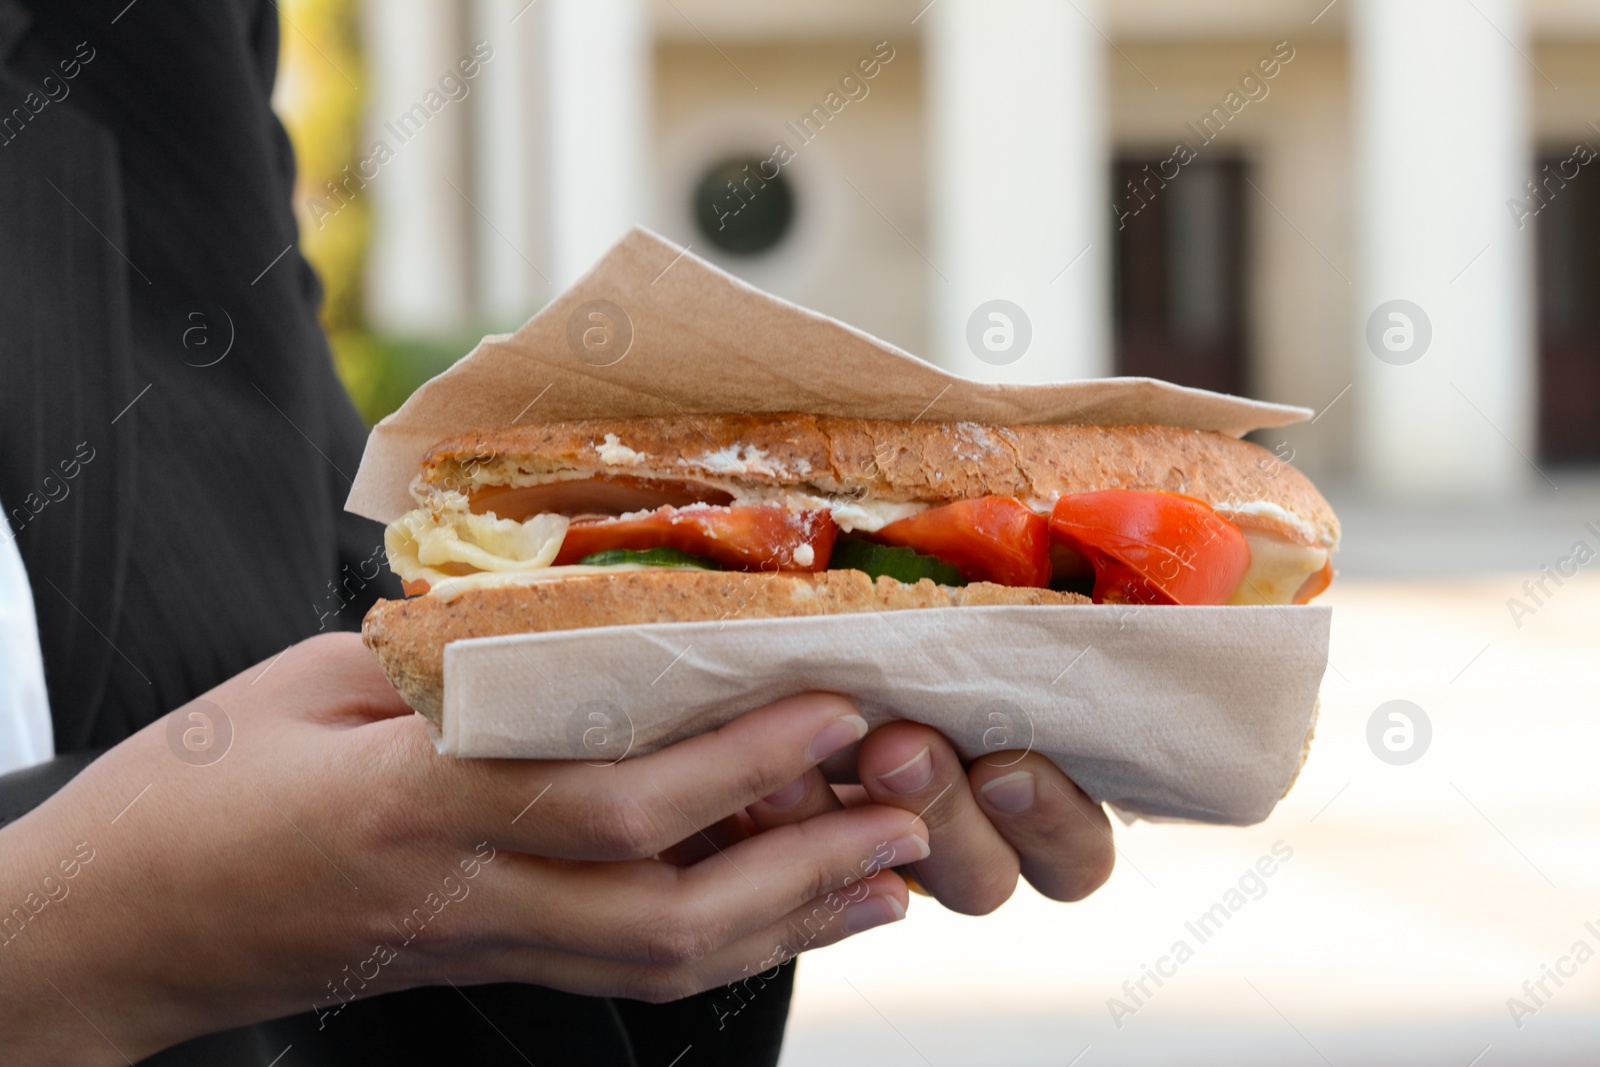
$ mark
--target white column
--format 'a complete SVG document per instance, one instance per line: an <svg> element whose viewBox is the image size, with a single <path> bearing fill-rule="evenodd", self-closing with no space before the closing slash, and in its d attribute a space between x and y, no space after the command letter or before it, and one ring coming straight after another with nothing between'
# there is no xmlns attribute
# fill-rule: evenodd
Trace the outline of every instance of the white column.
<svg viewBox="0 0 1600 1067"><path fill-rule="evenodd" d="M1533 454L1530 230L1519 232L1506 205L1532 176L1528 107L1529 45L1522 5L1516 0L1406 0L1357 0L1351 18L1360 253L1356 292L1357 369L1351 398L1358 410L1357 457L1367 484L1398 495L1494 495L1537 476L1527 458ZM1366 339L1374 311L1395 300L1409 301L1423 311L1384 310L1377 325L1379 359ZM1417 359L1425 318L1432 340Z"/></svg>
<svg viewBox="0 0 1600 1067"><path fill-rule="evenodd" d="M1106 43L1095 27L1105 24L1099 0L943 0L925 12L932 237L929 252L935 271L929 282L934 356L947 368L972 377L1005 381L1042 381L1105 375L1111 367L1108 339L1109 218L1104 71ZM980 321L980 360L969 343L969 323L981 304L1000 299L1020 307L1032 329L1029 347L1020 357L1005 349L1007 330L1021 327L1004 308ZM984 332L995 348L984 348Z"/></svg>
<svg viewBox="0 0 1600 1067"><path fill-rule="evenodd" d="M368 79L368 119L358 155L370 159L379 141L389 150L360 194L372 197L373 237L368 257L366 306L377 328L404 334L441 335L456 331L471 318L468 290L466 210L457 189L470 194L465 183L466 101L446 100L439 79L452 72L461 56L457 5L433 0L367 0L363 19Z"/></svg>
<svg viewBox="0 0 1600 1067"><path fill-rule="evenodd" d="M555 293L549 277L547 223L542 207L548 199L544 144L548 128L542 84L546 65L542 45L546 37L541 11L524 0L474 0L473 34L494 49L492 59L482 67L474 92L473 182L475 243L477 254L477 309L487 330L512 330L521 324Z"/></svg>
<svg viewBox="0 0 1600 1067"><path fill-rule="evenodd" d="M550 275L556 286L564 287L588 268L609 246L643 218L645 172L651 127L649 115L652 92L652 25L644 0L541 0L547 33L545 90L548 102L549 146Z"/></svg>

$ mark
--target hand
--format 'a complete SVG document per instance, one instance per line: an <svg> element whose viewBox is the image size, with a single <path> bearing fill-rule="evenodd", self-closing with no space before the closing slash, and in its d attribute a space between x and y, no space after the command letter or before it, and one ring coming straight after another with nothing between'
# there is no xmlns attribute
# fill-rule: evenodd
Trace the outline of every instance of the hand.
<svg viewBox="0 0 1600 1067"><path fill-rule="evenodd" d="M1116 857L1107 815L1050 761L1038 753L1005 751L986 754L966 768L946 739L932 727L902 720L882 726L864 738L856 761L861 786L829 786L819 770L810 771L749 811L757 826L772 827L860 804L891 805L920 816L929 827L932 855L912 867L918 881L945 906L963 914L985 915L1003 904L1014 891L1019 873L1045 896L1062 901L1081 900L1107 881Z"/></svg>
<svg viewBox="0 0 1600 1067"><path fill-rule="evenodd" d="M907 889L889 865L927 856L928 828L899 805L826 812L735 843L684 867L656 857L676 842L737 813L862 736L865 721L839 696L796 697L750 713L722 729L611 767L553 761L459 760L437 755L419 718L400 702L357 637L340 634L314 637L176 710L180 731L192 711L232 722L232 748L208 766L180 757L164 718L117 746L41 807L0 832L0 907L44 901L0 949L0 1022L10 1062L124 1063L195 1035L316 1007L329 1027L346 1000L426 984L512 981L655 1001L674 999L782 963L792 923L813 932L804 948L904 915Z"/></svg>

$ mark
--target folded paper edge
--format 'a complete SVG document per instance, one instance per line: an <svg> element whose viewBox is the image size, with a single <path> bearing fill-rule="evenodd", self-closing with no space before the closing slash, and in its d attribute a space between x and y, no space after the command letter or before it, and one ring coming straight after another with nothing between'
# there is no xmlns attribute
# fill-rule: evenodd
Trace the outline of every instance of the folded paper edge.
<svg viewBox="0 0 1600 1067"><path fill-rule="evenodd" d="M1195 824L1247 827L1261 824L1270 817L1296 784L1309 758L1322 705L1322 685L1326 677L1331 636L1332 604L1311 604L1286 606L1166 606L1162 612L1217 611L1241 612L1262 611L1283 612L1314 620L1312 628L1320 642L1302 632L1301 637L1320 650L1320 670L1296 761L1288 772L1278 796L1258 812L1242 815L1198 808L1180 814L1151 807L1144 809L1125 798L1101 800L1102 804L1126 826L1137 822ZM525 639L555 639L581 631L552 631L535 634L501 634L455 641L446 646L446 690L443 719L447 728L451 721L448 681L452 657L447 653L456 646L510 645ZM850 616L821 616L815 617L770 618L647 624L652 631L705 627L760 627L776 623L809 622ZM1021 610L1059 612L1091 610L1103 606L1065 605L1023 608L1003 606L933 608L917 609L919 613L960 612L964 615ZM452 731L435 730L429 722L430 734L439 753L456 758L490 758L457 756L458 740Z"/></svg>
<svg viewBox="0 0 1600 1067"><path fill-rule="evenodd" d="M644 227L636 227L611 246L589 269L513 332L485 335L465 356L418 388L396 411L385 417L372 429L344 506L350 512L380 522L389 522L410 508L409 483L428 448L448 435L405 425L415 417L434 383L470 374L474 358L487 348L510 344L542 317L559 314L590 282L609 268L613 261L644 250L645 245L677 259L687 259L720 283L727 284L825 328L836 329L895 358L915 362L923 373L931 373L947 386L974 386L1000 400L1034 391L1080 385L1088 382L1122 384L1133 390L1152 389L1170 395L1238 404L1239 414L1224 431L1238 437L1254 429L1276 428L1303 421L1313 415L1311 409L1212 392L1144 377L1103 378L1049 383L989 383L954 373L848 323L763 290ZM534 357L535 362L567 371L574 369ZM476 428L460 425L451 432ZM379 475L380 466L390 473Z"/></svg>

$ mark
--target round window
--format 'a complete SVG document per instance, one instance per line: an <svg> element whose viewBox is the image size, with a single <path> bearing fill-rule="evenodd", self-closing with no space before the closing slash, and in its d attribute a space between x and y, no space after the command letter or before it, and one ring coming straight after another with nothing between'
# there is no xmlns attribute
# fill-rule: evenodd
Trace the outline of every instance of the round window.
<svg viewBox="0 0 1600 1067"><path fill-rule="evenodd" d="M753 156L726 159L708 169L695 187L693 208L697 226L706 239L723 251L737 255L758 255L769 251L782 241L792 226L795 212L795 199L792 185L782 171L770 177L763 173L763 165L769 172L775 166L762 157Z"/></svg>

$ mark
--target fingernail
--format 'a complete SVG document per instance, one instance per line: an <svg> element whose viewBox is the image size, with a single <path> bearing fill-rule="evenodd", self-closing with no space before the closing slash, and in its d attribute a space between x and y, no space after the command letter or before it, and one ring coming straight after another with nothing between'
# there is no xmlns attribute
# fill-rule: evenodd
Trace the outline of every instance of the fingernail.
<svg viewBox="0 0 1600 1067"><path fill-rule="evenodd" d="M820 761L862 739L868 731L868 723L859 715L846 715L831 721L814 737L807 750L807 759L814 763Z"/></svg>
<svg viewBox="0 0 1600 1067"><path fill-rule="evenodd" d="M846 934L853 934L903 919L906 915L905 909L896 898L885 896L872 896L866 900L849 906L842 912L842 927Z"/></svg>
<svg viewBox="0 0 1600 1067"><path fill-rule="evenodd" d="M925 746L917 755L897 768L877 777L878 783L896 794L910 794L925 789L931 781L933 772L929 747Z"/></svg>
<svg viewBox="0 0 1600 1067"><path fill-rule="evenodd" d="M1034 775L1027 771L1018 771L991 781L980 789L980 794L989 805L1002 812L1010 814L1018 814L1029 810L1036 800L1036 781Z"/></svg>
<svg viewBox="0 0 1600 1067"><path fill-rule="evenodd" d="M765 803L776 809L785 810L793 808L803 801L807 792L807 785L804 777L801 777L764 798Z"/></svg>
<svg viewBox="0 0 1600 1067"><path fill-rule="evenodd" d="M919 861L928 857L931 851L928 843L924 838L914 835L906 835L889 844L889 857L882 865L887 867Z"/></svg>

